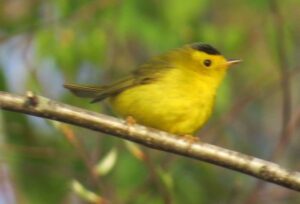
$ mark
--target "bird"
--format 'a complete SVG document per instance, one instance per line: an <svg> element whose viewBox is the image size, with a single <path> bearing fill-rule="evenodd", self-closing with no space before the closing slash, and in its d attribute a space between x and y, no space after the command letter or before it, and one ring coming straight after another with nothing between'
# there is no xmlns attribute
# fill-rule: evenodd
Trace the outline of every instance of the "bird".
<svg viewBox="0 0 300 204"><path fill-rule="evenodd" d="M202 127L212 115L213 109L218 88L223 80L227 72L229 67L242 61L235 59L226 59L219 51L209 44L203 43L191 43L152 58L141 65L128 76L116 81L102 86L67 83L63 85L75 95L81 97L91 98L93 103L108 99L115 113L120 116L131 121L150 127L178 135L192 135Z"/></svg>

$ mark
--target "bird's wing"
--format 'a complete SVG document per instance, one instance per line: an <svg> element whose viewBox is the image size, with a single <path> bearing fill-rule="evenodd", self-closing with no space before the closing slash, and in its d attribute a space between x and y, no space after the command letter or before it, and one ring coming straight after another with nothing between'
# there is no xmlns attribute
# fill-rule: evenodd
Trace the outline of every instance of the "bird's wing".
<svg viewBox="0 0 300 204"><path fill-rule="evenodd" d="M169 62L165 56L157 57L142 65L136 70L128 77L114 83L104 86L85 85L75 84L64 84L64 87L68 89L77 96L82 97L93 98L92 103L100 101L106 98L117 94L127 89L138 85L147 84L151 83L160 78L161 75L167 70L173 67Z"/></svg>
<svg viewBox="0 0 300 204"><path fill-rule="evenodd" d="M128 78L121 80L109 85L102 89L102 91L98 92L96 96L94 96L92 101L90 102L93 103L94 103L102 100L108 97L119 93L126 89L131 87L134 86L134 78L133 76L129 76Z"/></svg>
<svg viewBox="0 0 300 204"><path fill-rule="evenodd" d="M108 97L119 93L129 88L140 85L152 83L157 80L162 76L165 71L175 66L173 66L161 57L157 58L155 58L152 60L142 65L136 70L127 78L107 86L101 91L97 94L97 95L92 101L92 103L100 101Z"/></svg>

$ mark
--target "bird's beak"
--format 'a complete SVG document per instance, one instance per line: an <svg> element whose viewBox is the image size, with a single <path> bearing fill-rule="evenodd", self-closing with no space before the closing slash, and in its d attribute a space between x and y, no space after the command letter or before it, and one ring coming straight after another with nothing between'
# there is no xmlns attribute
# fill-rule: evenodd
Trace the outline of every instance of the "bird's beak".
<svg viewBox="0 0 300 204"><path fill-rule="evenodd" d="M230 59L228 60L227 61L227 65L230 66L237 64L243 61L239 59Z"/></svg>

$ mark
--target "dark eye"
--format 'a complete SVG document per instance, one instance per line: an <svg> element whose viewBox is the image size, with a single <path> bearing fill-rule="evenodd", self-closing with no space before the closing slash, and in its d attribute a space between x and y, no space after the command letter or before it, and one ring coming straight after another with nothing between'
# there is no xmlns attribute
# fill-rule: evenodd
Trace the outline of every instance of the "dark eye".
<svg viewBox="0 0 300 204"><path fill-rule="evenodd" d="M212 63L212 61L208 59L207 59L203 61L203 64L207 67L209 67Z"/></svg>

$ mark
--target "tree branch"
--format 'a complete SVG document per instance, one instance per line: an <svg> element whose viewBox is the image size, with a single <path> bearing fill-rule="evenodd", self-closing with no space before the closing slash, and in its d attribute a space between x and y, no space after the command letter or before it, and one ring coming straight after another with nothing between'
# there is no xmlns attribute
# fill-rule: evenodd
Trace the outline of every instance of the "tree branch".
<svg viewBox="0 0 300 204"><path fill-rule="evenodd" d="M106 133L141 144L148 147L208 162L220 166L241 172L297 191L300 191L300 172L291 172L283 168L276 164L226 149L202 142L193 142L188 139L150 128L139 125L132 125L128 126L123 120L109 116L89 111L54 101L44 97L34 95L30 92L25 96L21 96L4 92L0 92L0 107L3 109L27 114L59 121L94 130Z"/></svg>

